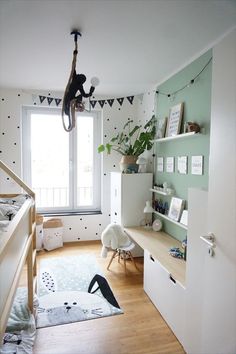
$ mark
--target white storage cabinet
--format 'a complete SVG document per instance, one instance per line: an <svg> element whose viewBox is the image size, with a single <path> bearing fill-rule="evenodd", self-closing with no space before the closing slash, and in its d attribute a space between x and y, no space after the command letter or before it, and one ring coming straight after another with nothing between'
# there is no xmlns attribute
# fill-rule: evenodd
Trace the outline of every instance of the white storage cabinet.
<svg viewBox="0 0 236 354"><path fill-rule="evenodd" d="M152 173L147 173L125 174L118 172L111 172L111 215L110 219L111 223L115 223L119 224L124 227L133 226L140 226L140 222L145 218L145 214L143 212L147 200L152 200L152 192L149 190L152 186L153 181L153 177ZM143 256L143 249L134 242L136 246L132 253L134 257L138 257Z"/></svg>
<svg viewBox="0 0 236 354"><path fill-rule="evenodd" d="M144 252L144 289L147 294L153 303L157 308L180 342L184 345L184 317L185 313L184 309L185 303L185 288L175 279L171 275L166 268L163 267L160 262L156 259L146 250Z"/></svg>
<svg viewBox="0 0 236 354"><path fill-rule="evenodd" d="M147 200L152 200L152 194L150 190L152 186L152 180L153 176L152 173L123 174L119 172L111 172L111 222L120 224L124 227L133 226L140 226L140 222L146 217L143 211Z"/></svg>

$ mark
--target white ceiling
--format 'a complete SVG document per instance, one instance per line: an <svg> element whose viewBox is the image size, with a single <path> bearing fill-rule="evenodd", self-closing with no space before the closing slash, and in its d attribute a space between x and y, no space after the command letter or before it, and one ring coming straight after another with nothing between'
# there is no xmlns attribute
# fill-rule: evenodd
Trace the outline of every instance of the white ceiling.
<svg viewBox="0 0 236 354"><path fill-rule="evenodd" d="M99 76L100 84L96 90L96 94L107 95L129 95L143 93L152 85L162 81L209 48L225 33L236 25L236 0L230 0L111 0L12 0L0 0L0 86L14 88L64 91L70 71L74 44L70 31L74 28L78 28L82 33L82 37L79 41L79 51L77 63L77 72L84 73L88 81L87 90L92 76Z"/></svg>

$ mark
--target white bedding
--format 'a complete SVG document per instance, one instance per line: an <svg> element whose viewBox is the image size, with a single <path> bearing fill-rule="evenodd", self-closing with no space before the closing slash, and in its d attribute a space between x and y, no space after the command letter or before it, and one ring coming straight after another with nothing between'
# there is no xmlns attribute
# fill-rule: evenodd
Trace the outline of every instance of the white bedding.
<svg viewBox="0 0 236 354"><path fill-rule="evenodd" d="M27 198L28 200L29 196L25 194L23 195L19 195L15 197L11 198L0 198L0 229L4 229L14 217L17 213L18 211L24 203Z"/></svg>
<svg viewBox="0 0 236 354"><path fill-rule="evenodd" d="M18 288L16 294L12 307L11 311L7 325L6 332L3 338L3 345L0 344L0 354L33 354L33 345L35 340L36 330L36 326L34 316L30 312L28 308L27 299L27 288ZM34 302L34 306L37 307L38 305L38 300L35 295Z"/></svg>
<svg viewBox="0 0 236 354"><path fill-rule="evenodd" d="M11 221L22 205L24 204L25 200L29 198L29 196L24 194L25 195L19 195L15 197L11 198L0 198L0 221L5 220Z"/></svg>

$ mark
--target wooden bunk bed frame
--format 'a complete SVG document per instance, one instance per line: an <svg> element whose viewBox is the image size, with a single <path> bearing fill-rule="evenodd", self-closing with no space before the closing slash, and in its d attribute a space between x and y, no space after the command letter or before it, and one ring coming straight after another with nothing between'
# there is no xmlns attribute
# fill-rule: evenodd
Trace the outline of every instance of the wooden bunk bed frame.
<svg viewBox="0 0 236 354"><path fill-rule="evenodd" d="M37 272L36 265L36 228L35 193L10 169L0 160L0 168L12 178L31 198L26 199L26 200L8 226L7 225L6 231L0 234L0 346L6 328L8 319L14 298L21 274L23 268L26 262L27 266L28 300L28 305L31 312L35 315L33 303L37 283L36 276ZM0 194L0 197L14 197L18 194Z"/></svg>

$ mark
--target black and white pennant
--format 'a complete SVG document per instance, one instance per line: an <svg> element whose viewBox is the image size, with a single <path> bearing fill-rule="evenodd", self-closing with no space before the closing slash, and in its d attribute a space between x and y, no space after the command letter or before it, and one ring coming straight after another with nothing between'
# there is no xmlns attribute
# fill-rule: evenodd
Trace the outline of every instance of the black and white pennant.
<svg viewBox="0 0 236 354"><path fill-rule="evenodd" d="M56 106L57 106L61 103L62 99L56 98L55 97Z"/></svg>
<svg viewBox="0 0 236 354"><path fill-rule="evenodd" d="M98 100L91 100L89 101L93 109L94 108L95 108L97 101Z"/></svg>
<svg viewBox="0 0 236 354"><path fill-rule="evenodd" d="M114 103L114 99L107 99L107 101L110 107L112 107L113 103Z"/></svg>
<svg viewBox="0 0 236 354"><path fill-rule="evenodd" d="M117 98L117 100L120 105L121 106L122 106L124 99L124 97L120 98Z"/></svg>
<svg viewBox="0 0 236 354"><path fill-rule="evenodd" d="M134 96L129 96L125 98L127 98L127 100L131 103L129 104L133 104Z"/></svg>
<svg viewBox="0 0 236 354"><path fill-rule="evenodd" d="M102 109L105 103L105 100L98 100L98 101L100 105Z"/></svg>
<svg viewBox="0 0 236 354"><path fill-rule="evenodd" d="M50 105L53 100L53 98L49 97L47 97L48 104Z"/></svg>
<svg viewBox="0 0 236 354"><path fill-rule="evenodd" d="M40 96L39 94L40 103L44 103L43 102L46 98L46 96Z"/></svg>

